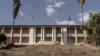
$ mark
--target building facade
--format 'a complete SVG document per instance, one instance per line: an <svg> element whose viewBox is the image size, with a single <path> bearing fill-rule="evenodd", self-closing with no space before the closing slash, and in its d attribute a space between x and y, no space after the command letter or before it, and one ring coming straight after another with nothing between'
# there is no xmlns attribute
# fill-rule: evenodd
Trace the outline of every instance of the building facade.
<svg viewBox="0 0 100 56"><path fill-rule="evenodd" d="M14 35L13 40L14 40L16 45L31 45L46 44L53 44L68 45L74 45L83 44L84 38L86 38L86 31L82 31L84 30L80 29L81 25L69 25L71 26L65 25L30 25L29 27L26 25L15 25L13 32L13 37ZM12 25L1 25L0 28L0 32L2 32L6 34L7 36L7 40L10 40L12 37Z"/></svg>

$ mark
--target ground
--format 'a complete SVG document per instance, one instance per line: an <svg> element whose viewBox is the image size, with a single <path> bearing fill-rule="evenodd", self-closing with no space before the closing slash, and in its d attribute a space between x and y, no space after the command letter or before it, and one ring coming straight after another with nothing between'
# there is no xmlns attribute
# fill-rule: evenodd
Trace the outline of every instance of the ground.
<svg viewBox="0 0 100 56"><path fill-rule="evenodd" d="M100 56L100 52L99 48L97 49L96 50L93 46L93 49L92 47L82 46L84 45L78 46L73 46L75 45L71 46L59 45L34 45L30 46L16 46L12 48L7 50L8 49L3 50L5 49L0 49L0 56Z"/></svg>

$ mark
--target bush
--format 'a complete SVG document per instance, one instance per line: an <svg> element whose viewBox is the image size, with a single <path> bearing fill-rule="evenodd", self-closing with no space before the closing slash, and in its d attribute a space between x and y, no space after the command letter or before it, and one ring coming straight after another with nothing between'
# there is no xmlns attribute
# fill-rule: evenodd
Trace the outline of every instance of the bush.
<svg viewBox="0 0 100 56"><path fill-rule="evenodd" d="M5 44L5 40L7 39L7 37L4 33L0 33L0 43L4 42Z"/></svg>

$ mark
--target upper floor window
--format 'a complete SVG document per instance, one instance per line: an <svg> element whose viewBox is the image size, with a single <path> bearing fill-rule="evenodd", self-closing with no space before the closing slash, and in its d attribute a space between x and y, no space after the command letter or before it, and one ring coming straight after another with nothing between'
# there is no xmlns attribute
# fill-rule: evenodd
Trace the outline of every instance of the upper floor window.
<svg viewBox="0 0 100 56"><path fill-rule="evenodd" d="M14 33L16 34L20 34L20 28L14 28Z"/></svg>
<svg viewBox="0 0 100 56"><path fill-rule="evenodd" d="M52 32L52 28L46 28L45 31L46 34L51 34Z"/></svg>
<svg viewBox="0 0 100 56"><path fill-rule="evenodd" d="M23 28L22 33L24 34L28 34L29 32L29 28Z"/></svg>
<svg viewBox="0 0 100 56"><path fill-rule="evenodd" d="M5 28L4 32L7 33L11 33L11 28Z"/></svg>
<svg viewBox="0 0 100 56"><path fill-rule="evenodd" d="M41 32L41 28L36 28L36 34L40 34Z"/></svg>

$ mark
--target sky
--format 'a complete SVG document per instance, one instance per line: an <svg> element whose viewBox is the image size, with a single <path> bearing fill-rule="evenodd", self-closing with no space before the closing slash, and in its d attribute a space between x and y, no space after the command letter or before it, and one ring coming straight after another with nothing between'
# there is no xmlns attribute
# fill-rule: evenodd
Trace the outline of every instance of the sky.
<svg viewBox="0 0 100 56"><path fill-rule="evenodd" d="M75 1L77 0L20 0L22 5L19 10L15 23L17 25L29 25L27 24L34 25L54 25L52 24L57 25L65 25L69 24L73 25L82 24L81 14L81 10L79 4ZM0 25L12 25L13 17L13 0L0 0ZM84 21L87 22L89 18L89 12L99 12L100 10L100 0L86 0L84 6L84 14L83 12L84 16ZM71 19L71 21L69 21L69 20L69 15ZM32 16L35 19L31 19Z"/></svg>

